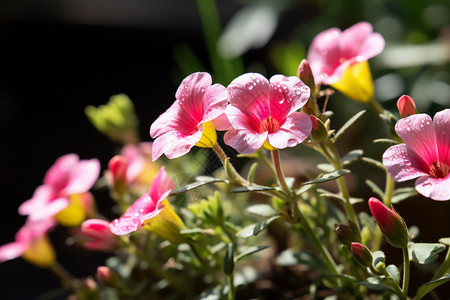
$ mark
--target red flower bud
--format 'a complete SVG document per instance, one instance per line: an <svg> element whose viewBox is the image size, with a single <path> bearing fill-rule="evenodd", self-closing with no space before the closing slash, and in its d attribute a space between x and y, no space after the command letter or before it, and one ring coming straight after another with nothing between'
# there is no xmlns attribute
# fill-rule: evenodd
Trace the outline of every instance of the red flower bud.
<svg viewBox="0 0 450 300"><path fill-rule="evenodd" d="M313 74L310 66L308 61L305 59L303 59L298 67L297 76L298 77L310 88L311 92L311 96L313 96L315 92L315 82Z"/></svg>
<svg viewBox="0 0 450 300"><path fill-rule="evenodd" d="M406 247L408 242L408 233L406 225L404 221L392 206L392 209L390 209L386 206L379 200L373 197L369 198L369 206L372 213L376 221L383 233L386 239L391 245L395 247L402 248Z"/></svg>
<svg viewBox="0 0 450 300"><path fill-rule="evenodd" d="M414 100L409 96L407 95L403 95L398 99L397 103L397 107L400 114L402 118L404 118L418 113Z"/></svg>
<svg viewBox="0 0 450 300"><path fill-rule="evenodd" d="M360 243L354 242L352 242L350 248L352 253L360 264L364 266L368 267L372 266L373 257L371 252L367 247Z"/></svg>
<svg viewBox="0 0 450 300"><path fill-rule="evenodd" d="M97 267L97 277L99 281L107 286L116 287L120 284L120 279L118 275L112 270L109 267L105 266L101 266Z"/></svg>

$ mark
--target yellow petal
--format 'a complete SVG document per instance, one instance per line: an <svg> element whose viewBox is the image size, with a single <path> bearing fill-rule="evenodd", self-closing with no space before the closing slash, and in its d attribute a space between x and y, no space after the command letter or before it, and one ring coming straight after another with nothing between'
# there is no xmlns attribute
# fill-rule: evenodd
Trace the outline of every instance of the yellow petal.
<svg viewBox="0 0 450 300"><path fill-rule="evenodd" d="M214 126L212 121L208 121L210 122L203 123L203 134L201 138L197 143L196 146L199 147L207 148L211 148L216 144L217 138L217 134Z"/></svg>
<svg viewBox="0 0 450 300"><path fill-rule="evenodd" d="M34 241L26 251L22 254L22 258L35 265L43 268L48 267L54 264L56 260L56 255L47 235L46 235L41 238Z"/></svg>
<svg viewBox="0 0 450 300"><path fill-rule="evenodd" d="M69 196L69 206L54 216L59 223L64 226L73 227L79 226L86 218L85 208L83 204L83 194L74 194Z"/></svg>
<svg viewBox="0 0 450 300"><path fill-rule="evenodd" d="M266 139L263 145L263 147L267 150L272 151L278 149L276 148L269 144L269 143Z"/></svg>
<svg viewBox="0 0 450 300"><path fill-rule="evenodd" d="M374 92L372 77L369 65L367 61L362 62L354 64L348 67L343 74L339 81L331 85L334 88L338 90L345 95L350 98L357 101L365 103L369 103L373 100Z"/></svg>

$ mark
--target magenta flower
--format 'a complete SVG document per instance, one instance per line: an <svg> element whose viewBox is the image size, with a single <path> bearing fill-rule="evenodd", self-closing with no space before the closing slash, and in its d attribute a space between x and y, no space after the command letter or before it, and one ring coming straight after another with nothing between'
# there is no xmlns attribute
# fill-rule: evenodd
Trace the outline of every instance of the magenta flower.
<svg viewBox="0 0 450 300"><path fill-rule="evenodd" d="M247 73L233 80L227 88L230 94L230 104L225 113L231 125L231 129L227 131L223 141L241 153L252 154L264 145L267 149L272 150L276 148L281 149L295 146L307 138L311 131L312 126L310 118L306 114L297 112L309 99L310 90L298 77L288 77L280 75L275 75L268 81L264 76L254 73Z"/></svg>
<svg viewBox="0 0 450 300"><path fill-rule="evenodd" d="M378 33L374 33L371 24L364 22L360 22L343 31L337 28L332 28L322 32L314 38L308 52L307 57L314 75L316 84L322 83L329 85L338 82L345 70L352 64L366 61L382 52L384 48L385 42L382 36Z"/></svg>
<svg viewBox="0 0 450 300"><path fill-rule="evenodd" d="M52 217L69 206L70 202L69 196L87 192L93 185L98 177L100 172L100 164L97 159L85 160L80 160L76 154L67 154L57 159L55 163L50 168L45 175L43 184L36 189L32 198L24 202L19 208L19 213L23 215L29 215L30 220L40 220Z"/></svg>
<svg viewBox="0 0 450 300"><path fill-rule="evenodd" d="M177 158L189 152L192 147L196 145L200 147L212 147L216 142L216 133L213 122L216 118L224 112L228 104L228 94L226 88L219 84L211 85L212 81L211 76L207 73L202 73L198 72L190 75L184 79L176 93L176 100L167 111L159 116L155 122L151 125L150 132L151 137L155 139L153 145L153 160L158 159L163 153L169 158Z"/></svg>
<svg viewBox="0 0 450 300"><path fill-rule="evenodd" d="M85 237L89 238L85 243L85 247L92 250L110 251L115 249L118 245L117 237L111 232L110 227L110 223L104 220L96 219L88 219L82 223L81 227L81 231Z"/></svg>
<svg viewBox="0 0 450 300"><path fill-rule="evenodd" d="M383 156L383 163L394 180L400 182L416 178L415 187L418 192L424 196L436 200L450 200L450 109L446 109L437 113L433 120L426 114L415 114L399 120L394 127L396 132L406 144L394 145L387 149Z"/></svg>
<svg viewBox="0 0 450 300"><path fill-rule="evenodd" d="M55 226L56 222L51 219L46 219L39 221L32 221L28 220L25 224L17 233L15 237L15 241L4 245L0 247L0 263L22 256L34 264L41 266L47 266L54 262L55 258L55 254L48 242L46 234Z"/></svg>
<svg viewBox="0 0 450 300"><path fill-rule="evenodd" d="M156 176L150 187L149 191L134 202L119 219L117 219L110 223L110 230L117 235L124 235L135 231L142 227L146 221L158 215L165 207L165 206L162 202L166 199L175 186L172 180L168 176L163 166Z"/></svg>

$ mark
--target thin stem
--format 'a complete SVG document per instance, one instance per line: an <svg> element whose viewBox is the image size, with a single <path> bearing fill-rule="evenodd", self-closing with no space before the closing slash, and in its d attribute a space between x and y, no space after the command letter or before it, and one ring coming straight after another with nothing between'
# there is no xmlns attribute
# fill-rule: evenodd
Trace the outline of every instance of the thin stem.
<svg viewBox="0 0 450 300"><path fill-rule="evenodd" d="M386 172L386 182L385 193L383 201L386 206L389 207L391 206L391 202L395 186L395 182L388 172L387 174Z"/></svg>
<svg viewBox="0 0 450 300"><path fill-rule="evenodd" d="M217 144L216 142L212 148L215 152L221 161L225 168L228 166L227 172L229 173L230 178L234 180L234 184L241 186L248 186L251 184L239 174L231 163L229 163L229 160L227 165L226 161L228 158L224 151L223 150L218 143Z"/></svg>
<svg viewBox="0 0 450 300"><path fill-rule="evenodd" d="M75 290L77 287L77 279L67 270L61 265L57 262L56 262L50 266L51 271L57 275L63 282L63 284Z"/></svg>
<svg viewBox="0 0 450 300"><path fill-rule="evenodd" d="M403 294L404 294L406 298L407 296L409 284L410 270L410 262L408 248L407 246L406 246L402 248L403 252L404 267L403 274L403 279L402 288Z"/></svg>
<svg viewBox="0 0 450 300"><path fill-rule="evenodd" d="M236 292L234 284L234 271L228 275L229 286L228 299L230 300L234 300L235 298L235 294Z"/></svg>
<svg viewBox="0 0 450 300"><path fill-rule="evenodd" d="M275 168L276 175L279 183L282 189L290 196L291 192L286 182L282 168L281 163L279 151L280 150L276 149L271 151L273 163Z"/></svg>
<svg viewBox="0 0 450 300"><path fill-rule="evenodd" d="M276 177L276 173L272 165L266 156L262 151L258 151L257 153L258 157L270 172L271 172L274 177Z"/></svg>
<svg viewBox="0 0 450 300"><path fill-rule="evenodd" d="M380 270L375 269L375 268L372 264L369 268L374 274L381 275L392 278L392 277L387 271L385 267L384 267ZM407 296L403 294L402 289L401 291L400 287L396 284L395 283L391 285L395 290L397 295L402 299L407 299Z"/></svg>
<svg viewBox="0 0 450 300"><path fill-rule="evenodd" d="M384 112L384 108L379 104L379 102L374 99L373 99L368 103L369 105L377 114L378 115L382 114Z"/></svg>

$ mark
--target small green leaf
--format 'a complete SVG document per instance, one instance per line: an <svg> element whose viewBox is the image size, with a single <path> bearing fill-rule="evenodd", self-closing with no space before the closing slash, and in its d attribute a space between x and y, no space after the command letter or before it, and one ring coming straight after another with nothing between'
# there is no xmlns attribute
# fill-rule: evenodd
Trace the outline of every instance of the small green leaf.
<svg viewBox="0 0 450 300"><path fill-rule="evenodd" d="M350 170L344 169L339 169L341 170L336 170L332 172L324 174L319 175L316 179L302 183L301 185L305 185L321 183L328 181L334 180L340 177L351 173Z"/></svg>
<svg viewBox="0 0 450 300"><path fill-rule="evenodd" d="M371 158L366 157L362 157L361 160L374 166L384 171L386 171L386 170L385 166L381 162Z"/></svg>
<svg viewBox="0 0 450 300"><path fill-rule="evenodd" d="M335 169L333 165L326 163L319 163L321 164L317 164L317 168L324 172L328 172L327 173L334 171Z"/></svg>
<svg viewBox="0 0 450 300"><path fill-rule="evenodd" d="M223 264L223 270L226 275L228 275L232 273L234 269L234 247L232 243L228 244L227 250L224 257Z"/></svg>
<svg viewBox="0 0 450 300"><path fill-rule="evenodd" d="M415 196L418 194L415 188L402 188L394 191L394 194L391 200L392 203L395 204L402 201L414 196Z"/></svg>
<svg viewBox="0 0 450 300"><path fill-rule="evenodd" d="M367 111L363 110L362 110L347 121L338 131L334 137L333 136L332 142L335 142L342 134L343 133Z"/></svg>
<svg viewBox="0 0 450 300"><path fill-rule="evenodd" d="M392 145L398 144L398 142L394 140L385 138L379 138L381 139L376 139L372 141L375 143L385 143L394 144Z"/></svg>
<svg viewBox="0 0 450 300"><path fill-rule="evenodd" d="M253 179L254 179L255 172L258 166L258 162L257 164L256 162L252 164L249 170L247 178L248 181L251 185L253 183Z"/></svg>
<svg viewBox="0 0 450 300"><path fill-rule="evenodd" d="M376 277L370 277L364 282L357 282L357 284L363 285L369 288L370 289L377 291L388 290L394 292L395 292L395 289L392 287L382 283L380 279Z"/></svg>
<svg viewBox="0 0 450 300"><path fill-rule="evenodd" d="M242 229L238 232L236 234L237 237L246 238L253 236L255 236L261 232L263 230L271 223L280 218L280 216L274 216L272 217L264 220L260 222L249 225Z"/></svg>
<svg viewBox="0 0 450 300"><path fill-rule="evenodd" d="M438 253L445 250L446 246L442 244L438 243L415 243L411 242L408 244L408 248L410 259L415 262L421 264L427 264L433 261L438 258Z"/></svg>
<svg viewBox="0 0 450 300"><path fill-rule="evenodd" d="M395 265L391 264L392 265L388 265L386 269L387 271L390 275L394 281L395 284L398 285L400 281L400 273L398 269Z"/></svg>
<svg viewBox="0 0 450 300"><path fill-rule="evenodd" d="M447 238L443 238L439 239L439 243L449 246L450 246L450 237L445 237Z"/></svg>
<svg viewBox="0 0 450 300"><path fill-rule="evenodd" d="M369 230L369 231L373 233L376 232L377 228L377 225L373 217L366 213L366 212L362 212L359 214L359 218L360 218L362 224L366 226Z"/></svg>
<svg viewBox="0 0 450 300"><path fill-rule="evenodd" d="M375 267L380 263L385 263L385 256L384 252L379 250L372 253L373 261L373 266Z"/></svg>
<svg viewBox="0 0 450 300"><path fill-rule="evenodd" d="M269 245L262 245L260 246L256 246L247 248L246 250L235 257L235 262L236 262L244 258L245 257L255 253L261 251L270 247Z"/></svg>
<svg viewBox="0 0 450 300"><path fill-rule="evenodd" d="M357 150L353 150L344 155L341 159L341 161L344 166L349 164L358 159L363 155L363 150L359 149L355 149Z"/></svg>
<svg viewBox="0 0 450 300"><path fill-rule="evenodd" d="M223 179L218 179L213 177L203 176L199 176L195 178L197 181L187 185L181 188L172 191L170 195L178 195L197 188L201 186L213 183L222 182L228 183L228 181Z"/></svg>
<svg viewBox="0 0 450 300"><path fill-rule="evenodd" d="M384 192L379 188L377 184L372 181L368 179L365 182L379 198L383 199L384 197Z"/></svg>
<svg viewBox="0 0 450 300"><path fill-rule="evenodd" d="M279 254L276 259L277 264L284 266L293 266L301 264L310 266L312 270L313 269L325 269L327 268L323 261L317 256L312 254L305 251L297 251L299 250L293 251L292 249L288 249Z"/></svg>
<svg viewBox="0 0 450 300"><path fill-rule="evenodd" d="M441 285L450 281L450 275L446 275L446 276L440 278L429 282L422 285L417 289L417 293L415 299L418 300L422 299L425 295L434 289Z"/></svg>
<svg viewBox="0 0 450 300"><path fill-rule="evenodd" d="M295 191L297 195L301 195L303 193L307 191L313 187L312 185L304 185L306 186L301 186L300 188Z"/></svg>
<svg viewBox="0 0 450 300"><path fill-rule="evenodd" d="M320 189L317 190L324 191L326 192L321 193L320 195L321 197L325 197L337 199L341 201L342 203L346 203L347 202L345 198L340 195L332 193L327 192L327 191ZM365 201L361 198L350 198L350 202L352 205L358 203Z"/></svg>
<svg viewBox="0 0 450 300"><path fill-rule="evenodd" d="M254 192L269 191L278 190L274 187L262 186L247 186L245 187L239 187L230 191L233 193Z"/></svg>
<svg viewBox="0 0 450 300"><path fill-rule="evenodd" d="M247 209L247 211L253 214L254 214L266 217L271 217L276 215L278 213L270 205L266 204L258 204L250 206Z"/></svg>

